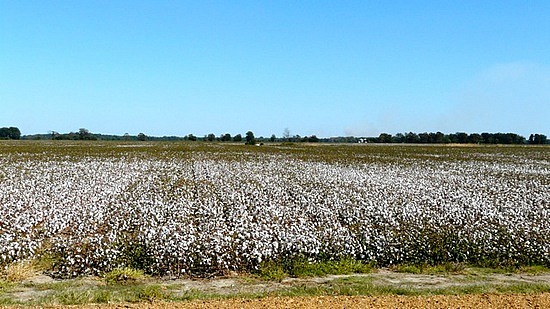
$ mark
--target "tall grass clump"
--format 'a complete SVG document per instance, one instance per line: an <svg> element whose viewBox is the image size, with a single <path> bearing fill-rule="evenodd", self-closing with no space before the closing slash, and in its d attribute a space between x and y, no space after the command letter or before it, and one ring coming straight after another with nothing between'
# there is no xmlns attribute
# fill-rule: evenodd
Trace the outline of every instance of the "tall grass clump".
<svg viewBox="0 0 550 309"><path fill-rule="evenodd" d="M3 272L1 277L8 283L18 283L24 281L33 277L38 273L38 269L36 261L30 260L22 260L24 261L14 262L8 265Z"/></svg>

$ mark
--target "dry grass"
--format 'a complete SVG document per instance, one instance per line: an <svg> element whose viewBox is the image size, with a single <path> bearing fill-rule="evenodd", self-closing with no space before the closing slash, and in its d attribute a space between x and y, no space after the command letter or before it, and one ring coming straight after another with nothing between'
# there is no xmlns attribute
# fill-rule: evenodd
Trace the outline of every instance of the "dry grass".
<svg viewBox="0 0 550 309"><path fill-rule="evenodd" d="M21 282L25 280L30 279L38 273L38 269L35 261L31 260L25 260L9 264L2 275L3 279L8 282Z"/></svg>

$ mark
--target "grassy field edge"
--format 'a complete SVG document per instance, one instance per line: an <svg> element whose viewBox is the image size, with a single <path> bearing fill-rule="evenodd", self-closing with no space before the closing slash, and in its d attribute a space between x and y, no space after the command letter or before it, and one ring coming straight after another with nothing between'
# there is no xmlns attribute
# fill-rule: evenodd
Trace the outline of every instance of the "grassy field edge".
<svg viewBox="0 0 550 309"><path fill-rule="evenodd" d="M404 265L380 269L371 267L361 272L349 272L349 268L335 266L335 262L321 265L314 265L296 272L290 277L265 277L261 272L254 274L234 274L224 277L208 279L174 279L149 277L138 271L131 269L119 269L99 277L82 277L74 279L56 280L39 273L9 281L4 278L0 283L0 306L31 305L72 305L155 302L186 302L196 300L253 299L271 297L365 296L401 295L410 296L458 295L496 294L533 294L550 293L550 271L547 267L538 266L510 269L473 267L466 265L451 267L447 265L426 266ZM319 276L322 270L333 270L334 275L326 272ZM353 265L349 260L342 264Z"/></svg>

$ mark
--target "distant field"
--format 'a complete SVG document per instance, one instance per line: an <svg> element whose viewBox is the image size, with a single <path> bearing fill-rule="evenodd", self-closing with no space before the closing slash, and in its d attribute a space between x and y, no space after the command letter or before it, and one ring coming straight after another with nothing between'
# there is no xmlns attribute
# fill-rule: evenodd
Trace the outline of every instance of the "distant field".
<svg viewBox="0 0 550 309"><path fill-rule="evenodd" d="M109 142L0 142L0 266L27 259L49 260L49 274L61 277L99 274L124 266L141 269L150 274L178 276L209 276L235 271L253 272L267 261L283 262L299 258L315 261L348 258L383 266L398 264L435 264L462 262L486 266L550 265L550 147L476 146L466 147L407 145L266 145L261 147L215 143Z"/></svg>

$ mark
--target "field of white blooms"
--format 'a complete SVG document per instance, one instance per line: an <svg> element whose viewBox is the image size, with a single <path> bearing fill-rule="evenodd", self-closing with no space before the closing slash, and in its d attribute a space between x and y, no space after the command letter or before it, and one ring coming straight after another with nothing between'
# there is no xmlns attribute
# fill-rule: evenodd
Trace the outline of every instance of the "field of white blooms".
<svg viewBox="0 0 550 309"><path fill-rule="evenodd" d="M497 265L550 264L550 147L486 147L331 145L311 146L267 145L263 147L200 143L131 143L9 142L0 142L0 267L12 262L46 255L54 259L52 274L65 277L101 273L120 266L131 266L158 275L201 275L222 273L229 270L252 271L263 261L304 256L311 259L350 257L379 264L464 262Z"/></svg>

